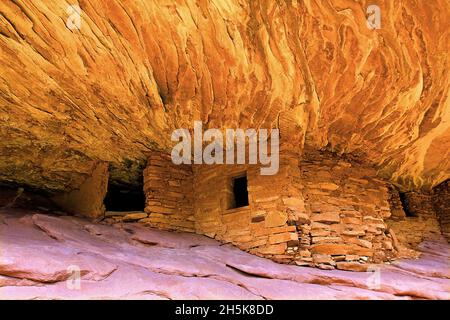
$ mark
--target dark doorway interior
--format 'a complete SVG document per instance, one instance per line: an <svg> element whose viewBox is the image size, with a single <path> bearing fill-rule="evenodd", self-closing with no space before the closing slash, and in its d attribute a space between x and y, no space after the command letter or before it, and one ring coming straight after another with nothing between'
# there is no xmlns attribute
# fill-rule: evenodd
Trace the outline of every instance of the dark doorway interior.
<svg viewBox="0 0 450 320"><path fill-rule="evenodd" d="M104 200L104 204L107 211L119 211L123 212L128 211L144 211L145 203L145 197L142 185L130 186L116 184L110 183L108 189L106 196Z"/></svg>
<svg viewBox="0 0 450 320"><path fill-rule="evenodd" d="M401 192L399 192L399 195L403 210L404 210L406 217L415 217L417 216L415 212L411 210L408 198L405 193Z"/></svg>
<svg viewBox="0 0 450 320"><path fill-rule="evenodd" d="M247 206L249 205L248 197L247 182L247 176L245 175L243 176L237 177L233 179L233 196L232 207L230 208L237 208Z"/></svg>

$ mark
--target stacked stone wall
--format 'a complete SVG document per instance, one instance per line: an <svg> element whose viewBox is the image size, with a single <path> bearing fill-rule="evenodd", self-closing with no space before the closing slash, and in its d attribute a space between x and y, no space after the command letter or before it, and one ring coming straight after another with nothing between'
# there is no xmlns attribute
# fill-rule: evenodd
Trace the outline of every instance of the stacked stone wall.
<svg viewBox="0 0 450 320"><path fill-rule="evenodd" d="M192 167L188 165L177 165L173 164L169 155L163 153L155 152L148 157L147 167L144 171L144 191L146 198L146 206L144 211L149 215L145 218L138 221L148 224L150 226L166 230L177 230L181 231L194 232L195 228L193 212L193 178Z"/></svg>
<svg viewBox="0 0 450 320"><path fill-rule="evenodd" d="M438 185L433 191L433 195L432 196L434 208L439 220L440 225L442 234L446 238L449 243L450 241L450 179Z"/></svg>
<svg viewBox="0 0 450 320"><path fill-rule="evenodd" d="M427 193L409 192L405 192L403 195L405 204L400 204L396 203L390 204L398 210L402 210L404 213L403 217L396 216L391 219L386 220L388 227L394 232L396 239L396 244L400 251L404 251L403 247L414 250L422 241L434 239L441 237L441 233L437 217L433 206L432 195ZM410 256L406 250L405 253L400 254L400 256Z"/></svg>
<svg viewBox="0 0 450 320"><path fill-rule="evenodd" d="M207 235L222 241L231 243L242 249L257 255L267 257L280 262L292 262L299 247L297 224L300 218L305 214L304 205L298 184L300 176L298 164L298 155L292 154L284 154L280 161L280 165L278 173L274 175L260 175L260 165L202 165L194 166L195 214L196 232ZM232 178L247 175L249 205L241 208L230 208L232 193Z"/></svg>
<svg viewBox="0 0 450 320"><path fill-rule="evenodd" d="M376 174L375 170L369 167L350 160L345 160L327 152L312 151L305 154L300 164L304 199L308 217L309 233L301 235L310 239L309 245L305 245L302 250L311 252L311 259L300 258L301 260L315 266L327 269L334 268L354 270L364 270L367 262L379 262L387 260L395 255L392 243L392 237L388 232L384 219L388 218L391 214L388 201L388 191L386 183L375 178Z"/></svg>
<svg viewBox="0 0 450 320"><path fill-rule="evenodd" d="M376 170L351 159L345 159L329 152L309 151L301 157L296 153L285 150L281 153L279 171L274 175L261 176L260 165L174 165L168 155L155 153L150 156L144 175L144 187L147 201L146 212L150 215L141 221L158 228L194 232L234 245L245 251L280 262L319 267L325 269L337 269L360 271L366 270L370 263L377 263L395 258L403 246L414 246L424 239L440 235L439 227L433 208L433 204L446 214L445 199L448 189L440 194L443 201L434 200L430 194L406 193L410 209L415 217L410 217L404 212L398 191L386 182L376 178ZM247 176L248 206L233 208L233 178Z"/></svg>

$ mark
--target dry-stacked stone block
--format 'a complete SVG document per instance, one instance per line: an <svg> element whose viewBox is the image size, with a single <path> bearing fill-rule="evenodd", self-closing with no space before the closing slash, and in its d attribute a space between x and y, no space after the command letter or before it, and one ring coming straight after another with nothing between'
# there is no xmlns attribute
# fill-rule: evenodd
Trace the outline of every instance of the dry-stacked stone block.
<svg viewBox="0 0 450 320"><path fill-rule="evenodd" d="M177 165L173 164L169 155L163 153L155 152L149 156L147 166L144 172L144 192L146 196L146 206L144 211L148 213L148 217L140 220L139 221L153 227L168 230L175 230L191 232L195 232L193 212L193 178L192 167L187 165Z"/></svg>
<svg viewBox="0 0 450 320"><path fill-rule="evenodd" d="M404 220L406 216L400 196L399 190L395 187L391 185L388 185L388 200L391 212L390 220L397 221Z"/></svg>
<svg viewBox="0 0 450 320"><path fill-rule="evenodd" d="M300 261L325 269L335 268L354 270L365 270L362 264L385 261L394 254L391 237L387 231L384 219L391 215L388 201L388 191L385 183L375 178L375 171L371 168L350 160L344 160L328 152L309 151L305 154L300 164L303 187L303 195L309 220L305 224L309 226L309 233L300 233L300 239L305 238L301 250L311 252L311 258L300 257Z"/></svg>

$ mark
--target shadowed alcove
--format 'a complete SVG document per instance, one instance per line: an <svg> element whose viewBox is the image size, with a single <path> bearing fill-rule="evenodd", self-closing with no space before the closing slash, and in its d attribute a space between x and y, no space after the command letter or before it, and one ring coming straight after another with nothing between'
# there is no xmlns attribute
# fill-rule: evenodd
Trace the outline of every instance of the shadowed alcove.
<svg viewBox="0 0 450 320"><path fill-rule="evenodd" d="M138 185L120 185L122 184L109 183L106 196L105 195L104 203L106 211L126 212L129 211L144 211L145 203L145 198L142 184Z"/></svg>

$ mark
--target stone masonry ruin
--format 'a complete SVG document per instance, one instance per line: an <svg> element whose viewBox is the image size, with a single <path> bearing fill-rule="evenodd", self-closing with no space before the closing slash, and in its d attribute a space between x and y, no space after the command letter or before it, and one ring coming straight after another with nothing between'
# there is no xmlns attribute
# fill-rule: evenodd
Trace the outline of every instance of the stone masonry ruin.
<svg viewBox="0 0 450 320"><path fill-rule="evenodd" d="M399 258L417 257L419 253L415 250L422 241L436 239L443 235L448 241L450 232L449 193L449 180L445 181L428 192L402 191L390 182L379 178L375 169L354 157L338 155L328 151L305 149L301 154L285 147L281 149L279 170L276 175L260 175L260 165L229 164L175 165L168 153L159 151L150 152L141 176L142 183L131 187L111 183L108 163L98 163L93 166L91 173L79 187L69 192L55 195L51 199L58 207L67 212L113 223L137 221L152 228L201 234L235 246L254 255L268 258L277 262L329 269L364 271L373 263L380 263ZM18 197L14 192L6 202Z"/></svg>
<svg viewBox="0 0 450 320"><path fill-rule="evenodd" d="M303 155L285 149L280 155L280 167L277 175L267 176L260 175L260 165L197 165L174 165L169 154L162 152L151 152L143 173L145 200L145 211L130 213L125 217L115 216L116 221L138 221L150 227L166 230L194 232L234 245L243 250L278 262L329 269L335 268L362 272L372 263L379 263L400 257L416 256L415 247L425 239L432 239L448 232L448 182L442 184L431 193L401 192L390 183L377 178L375 169L349 157L340 157L333 153L324 151L305 150ZM405 197L411 214L406 214L401 197ZM240 199L236 206L236 198L242 196L244 200ZM245 192L241 196L235 192Z"/></svg>

